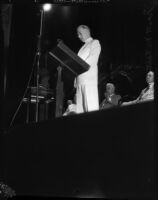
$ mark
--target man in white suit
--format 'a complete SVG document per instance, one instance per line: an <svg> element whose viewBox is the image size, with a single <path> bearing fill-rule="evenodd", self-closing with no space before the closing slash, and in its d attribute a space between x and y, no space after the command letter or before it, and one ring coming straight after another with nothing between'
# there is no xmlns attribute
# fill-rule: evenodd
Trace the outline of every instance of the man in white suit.
<svg viewBox="0 0 158 200"><path fill-rule="evenodd" d="M82 25L78 26L77 31L78 37L84 44L81 48L78 53L78 56L81 58L90 65L90 66L89 70L81 74L75 78L75 82L74 85L76 88L76 97L77 113L89 112L90 111L99 110L98 86L98 61L101 50L101 48L100 44L98 40L92 38L91 36L89 27L85 25Z"/></svg>

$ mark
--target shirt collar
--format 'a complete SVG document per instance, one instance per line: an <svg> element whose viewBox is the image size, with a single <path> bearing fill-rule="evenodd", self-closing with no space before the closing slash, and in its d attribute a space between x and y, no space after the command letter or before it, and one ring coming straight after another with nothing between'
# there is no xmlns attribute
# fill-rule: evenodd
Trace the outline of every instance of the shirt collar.
<svg viewBox="0 0 158 200"><path fill-rule="evenodd" d="M92 37L88 37L90 38L86 39L85 43L87 43L93 40L93 38Z"/></svg>

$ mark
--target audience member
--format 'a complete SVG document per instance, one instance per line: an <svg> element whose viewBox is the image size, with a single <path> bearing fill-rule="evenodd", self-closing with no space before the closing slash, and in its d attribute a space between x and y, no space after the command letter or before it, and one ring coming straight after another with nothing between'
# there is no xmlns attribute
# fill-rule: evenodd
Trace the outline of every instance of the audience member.
<svg viewBox="0 0 158 200"><path fill-rule="evenodd" d="M145 89L143 89L137 99L136 99L132 101L127 102L123 102L122 105L128 105L142 102L152 100L154 99L154 73L153 71L149 71L146 76L146 81L148 85Z"/></svg>
<svg viewBox="0 0 158 200"><path fill-rule="evenodd" d="M76 114L77 110L76 112L76 99L75 96L73 102L72 100L68 100L67 102L67 106L68 105L66 110L63 115L64 116L75 114Z"/></svg>
<svg viewBox="0 0 158 200"><path fill-rule="evenodd" d="M114 84L110 83L107 83L106 86L106 90L104 94L105 98L100 105L100 109L104 109L119 105L120 99L121 101L121 96L116 94L115 93L115 88Z"/></svg>

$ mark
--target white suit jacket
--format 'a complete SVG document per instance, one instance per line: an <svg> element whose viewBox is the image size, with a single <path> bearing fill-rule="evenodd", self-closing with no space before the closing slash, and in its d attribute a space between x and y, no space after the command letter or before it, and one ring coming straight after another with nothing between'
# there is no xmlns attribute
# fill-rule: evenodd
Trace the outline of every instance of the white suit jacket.
<svg viewBox="0 0 158 200"><path fill-rule="evenodd" d="M85 43L81 48L78 53L78 56L81 58L90 65L90 66L89 70L83 73L78 76L77 77L75 81L77 85L92 84L97 84L98 82L98 65L97 67L99 56L101 51L101 47L99 41L97 40L95 40L90 37L90 38L87 39Z"/></svg>

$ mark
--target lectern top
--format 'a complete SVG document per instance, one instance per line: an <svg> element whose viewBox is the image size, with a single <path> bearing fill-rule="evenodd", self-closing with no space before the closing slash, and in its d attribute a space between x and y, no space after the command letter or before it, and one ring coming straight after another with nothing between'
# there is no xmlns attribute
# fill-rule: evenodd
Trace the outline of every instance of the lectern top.
<svg viewBox="0 0 158 200"><path fill-rule="evenodd" d="M57 46L50 51L49 54L53 57L60 62L60 64L66 67L67 68L76 76L87 71L88 70L90 66L82 59L68 47L61 41L59 42L58 42Z"/></svg>

